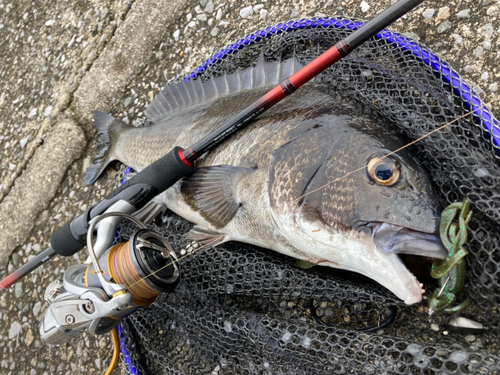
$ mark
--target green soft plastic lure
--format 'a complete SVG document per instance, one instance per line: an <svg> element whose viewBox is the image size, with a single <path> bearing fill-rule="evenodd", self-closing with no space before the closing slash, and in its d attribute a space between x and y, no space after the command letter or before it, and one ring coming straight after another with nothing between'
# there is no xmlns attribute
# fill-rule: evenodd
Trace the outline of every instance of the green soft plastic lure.
<svg viewBox="0 0 500 375"><path fill-rule="evenodd" d="M454 203L449 206L442 212L440 226L440 236L443 244L448 251L448 256L443 260L435 260L432 267L431 274L433 278L439 279L438 283L440 288L429 295L429 315L438 312L452 314L460 312L470 304L470 300L468 299L453 307L457 294L463 289L465 278L465 262L464 257L468 254L467 250L463 247L467 240L467 226L472 216L472 212L470 209L470 202L464 199L464 202ZM458 213L458 222L454 221Z"/></svg>

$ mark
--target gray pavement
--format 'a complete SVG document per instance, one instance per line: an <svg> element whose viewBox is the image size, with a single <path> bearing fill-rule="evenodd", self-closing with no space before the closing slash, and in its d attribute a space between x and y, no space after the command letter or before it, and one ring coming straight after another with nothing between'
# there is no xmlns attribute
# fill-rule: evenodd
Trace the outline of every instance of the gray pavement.
<svg viewBox="0 0 500 375"><path fill-rule="evenodd" d="M104 0L56 1L0 0L0 277L4 277L44 249L53 230L107 194L115 184L115 169L110 168L96 184L87 187L83 183L83 174L97 148L89 112L98 108L132 123L138 119L157 91L169 80L192 69L223 46L261 27L289 19L323 15L341 15L369 19L391 4L392 0L288 0L251 2L247 0ZM97 374L105 372L112 351L108 337L87 336L59 347L50 347L40 340L37 327L46 307L42 294L50 282L59 277L70 264L85 261L84 253L69 258L55 259L0 296L0 374ZM500 48L500 0L428 0L415 11L393 25L394 30L408 33L444 57L488 101L498 97ZM493 104L493 111L498 115L499 102Z"/></svg>

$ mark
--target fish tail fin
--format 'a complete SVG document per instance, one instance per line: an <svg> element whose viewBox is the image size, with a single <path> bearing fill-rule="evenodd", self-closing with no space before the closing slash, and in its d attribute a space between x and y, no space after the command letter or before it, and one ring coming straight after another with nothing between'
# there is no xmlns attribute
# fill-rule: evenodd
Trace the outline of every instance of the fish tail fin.
<svg viewBox="0 0 500 375"><path fill-rule="evenodd" d="M128 126L120 120L103 112L93 110L94 122L101 145L99 152L91 163L86 172L84 179L85 184L89 185L96 181L106 167L111 161L116 160L114 153L114 146L120 134Z"/></svg>

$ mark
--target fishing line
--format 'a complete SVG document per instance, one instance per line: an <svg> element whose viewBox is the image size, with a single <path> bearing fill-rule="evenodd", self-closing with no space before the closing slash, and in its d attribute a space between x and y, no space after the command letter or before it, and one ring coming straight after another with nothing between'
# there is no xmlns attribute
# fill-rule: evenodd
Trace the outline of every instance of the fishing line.
<svg viewBox="0 0 500 375"><path fill-rule="evenodd" d="M387 154L379 158L384 159L424 139L436 132L439 131L463 118L475 113L475 112L496 101L500 100L499 98L493 100L488 103L484 104L478 108L455 119L454 120L431 131L425 135L403 146L398 149ZM318 191L355 173L359 171L367 168L367 166L361 167L346 174L345 175L327 183L324 185L301 196L295 199L292 203L301 199L310 194Z"/></svg>
<svg viewBox="0 0 500 375"><path fill-rule="evenodd" d="M233 233L268 216L270 213L266 213L247 223L240 226L229 232L218 237L187 254L168 264L146 276L128 287L132 287L141 282L145 279L159 272L165 268L190 256L197 252L210 246L224 239L224 237ZM437 128L431 131L425 135L379 158L381 159L386 158L416 143L445 128L461 119L472 115L477 111L499 100L500 98L495 99L482 105L476 109L461 116L448 123ZM291 203L297 202L305 197L347 177L355 173L366 169L367 165L356 169L334 180L327 183L322 186L303 195L291 201Z"/></svg>
<svg viewBox="0 0 500 375"><path fill-rule="evenodd" d="M142 303L146 305L156 298L159 293L157 289L145 283L144 279L153 275L149 275L141 279L136 266L129 253L129 242L125 243L119 243L111 248L109 256L112 260L111 264L108 266L110 274L117 284L129 285L128 290L131 293L136 304Z"/></svg>

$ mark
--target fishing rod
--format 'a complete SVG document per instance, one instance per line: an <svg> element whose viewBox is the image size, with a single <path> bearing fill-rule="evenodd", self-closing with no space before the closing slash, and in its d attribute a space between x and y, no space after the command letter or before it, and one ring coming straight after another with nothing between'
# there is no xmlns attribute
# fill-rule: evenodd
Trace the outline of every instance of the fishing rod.
<svg viewBox="0 0 500 375"><path fill-rule="evenodd" d="M400 0L360 28L352 33L278 85L261 98L204 138L187 149L175 147L167 154L150 165L114 191L97 204L88 208L84 213L59 228L51 235L50 242L51 246L0 282L0 293L43 264L56 254L64 256L71 256L87 245L87 235L92 221L109 210L130 213L141 209L155 197L194 171L194 162L203 155L217 146L235 133L248 125L251 121L348 54L424 1L425 0Z"/></svg>

